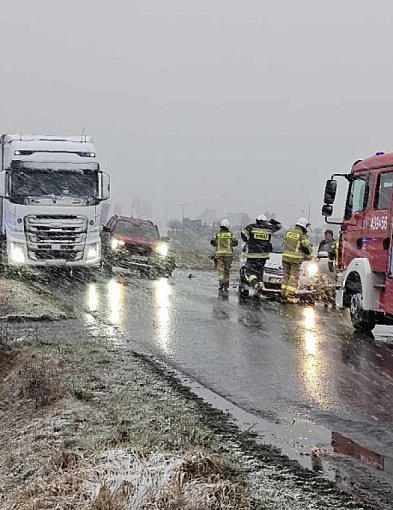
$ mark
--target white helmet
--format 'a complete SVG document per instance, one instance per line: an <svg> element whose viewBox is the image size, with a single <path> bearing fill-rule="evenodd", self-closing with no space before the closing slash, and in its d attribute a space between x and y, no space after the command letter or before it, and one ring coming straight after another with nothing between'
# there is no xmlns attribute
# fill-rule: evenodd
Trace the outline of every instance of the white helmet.
<svg viewBox="0 0 393 510"><path fill-rule="evenodd" d="M310 223L308 219L303 217L296 222L296 225L301 227L307 230L310 225Z"/></svg>
<svg viewBox="0 0 393 510"><path fill-rule="evenodd" d="M256 221L267 221L267 219L266 215L263 214L259 215L256 219Z"/></svg>
<svg viewBox="0 0 393 510"><path fill-rule="evenodd" d="M230 225L230 223L228 219L223 219L220 224L221 227L224 227L229 229Z"/></svg>

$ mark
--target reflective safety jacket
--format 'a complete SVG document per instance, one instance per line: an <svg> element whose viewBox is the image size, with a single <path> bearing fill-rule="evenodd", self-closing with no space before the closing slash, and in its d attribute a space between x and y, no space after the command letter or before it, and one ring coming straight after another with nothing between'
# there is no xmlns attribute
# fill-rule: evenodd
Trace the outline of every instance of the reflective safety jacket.
<svg viewBox="0 0 393 510"><path fill-rule="evenodd" d="M268 221L261 221L251 224L244 228L241 234L242 239L247 245L247 258L260 259L268 259L270 254L273 250L271 239L273 233L281 229L281 223L274 220Z"/></svg>
<svg viewBox="0 0 393 510"><path fill-rule="evenodd" d="M210 244L216 248L215 252L215 256L219 257L222 256L233 256L233 247L238 246L238 241L235 237L233 233L224 227L220 231L216 233L215 238L210 241Z"/></svg>
<svg viewBox="0 0 393 510"><path fill-rule="evenodd" d="M304 231L300 226L296 226L291 229L287 231L284 238L283 249L283 261L292 263L299 264L306 260L310 259L312 254L312 246L309 239L307 235Z"/></svg>

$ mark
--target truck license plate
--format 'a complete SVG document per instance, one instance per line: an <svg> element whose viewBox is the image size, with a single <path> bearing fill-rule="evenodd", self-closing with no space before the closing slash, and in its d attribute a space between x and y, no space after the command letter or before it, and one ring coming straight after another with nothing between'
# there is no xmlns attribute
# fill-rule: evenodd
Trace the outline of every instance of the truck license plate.
<svg viewBox="0 0 393 510"><path fill-rule="evenodd" d="M281 278L270 277L269 279L269 283L277 284L281 283Z"/></svg>

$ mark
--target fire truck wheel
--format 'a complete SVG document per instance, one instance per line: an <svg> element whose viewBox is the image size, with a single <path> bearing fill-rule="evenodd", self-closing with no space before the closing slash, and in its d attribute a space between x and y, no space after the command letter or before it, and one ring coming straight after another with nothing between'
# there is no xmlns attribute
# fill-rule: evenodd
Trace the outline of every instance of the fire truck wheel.
<svg viewBox="0 0 393 510"><path fill-rule="evenodd" d="M352 295L351 300L350 309L350 313L351 319L354 329L361 331L367 331L369 332L373 330L376 324L375 320L370 312L363 309L363 295L361 289L360 291Z"/></svg>

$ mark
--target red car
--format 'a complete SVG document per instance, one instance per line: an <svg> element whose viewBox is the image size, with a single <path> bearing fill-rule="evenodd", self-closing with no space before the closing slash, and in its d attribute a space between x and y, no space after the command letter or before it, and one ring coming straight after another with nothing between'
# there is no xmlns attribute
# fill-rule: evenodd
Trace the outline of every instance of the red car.
<svg viewBox="0 0 393 510"><path fill-rule="evenodd" d="M115 266L125 268L134 269L138 269L143 273L151 275L167 276L171 276L175 267L175 263L173 257L169 256L169 238L160 236L158 227L151 220L145 220L129 217L115 215L111 217L107 224L103 227L102 238L102 250L104 267L110 270Z"/></svg>

